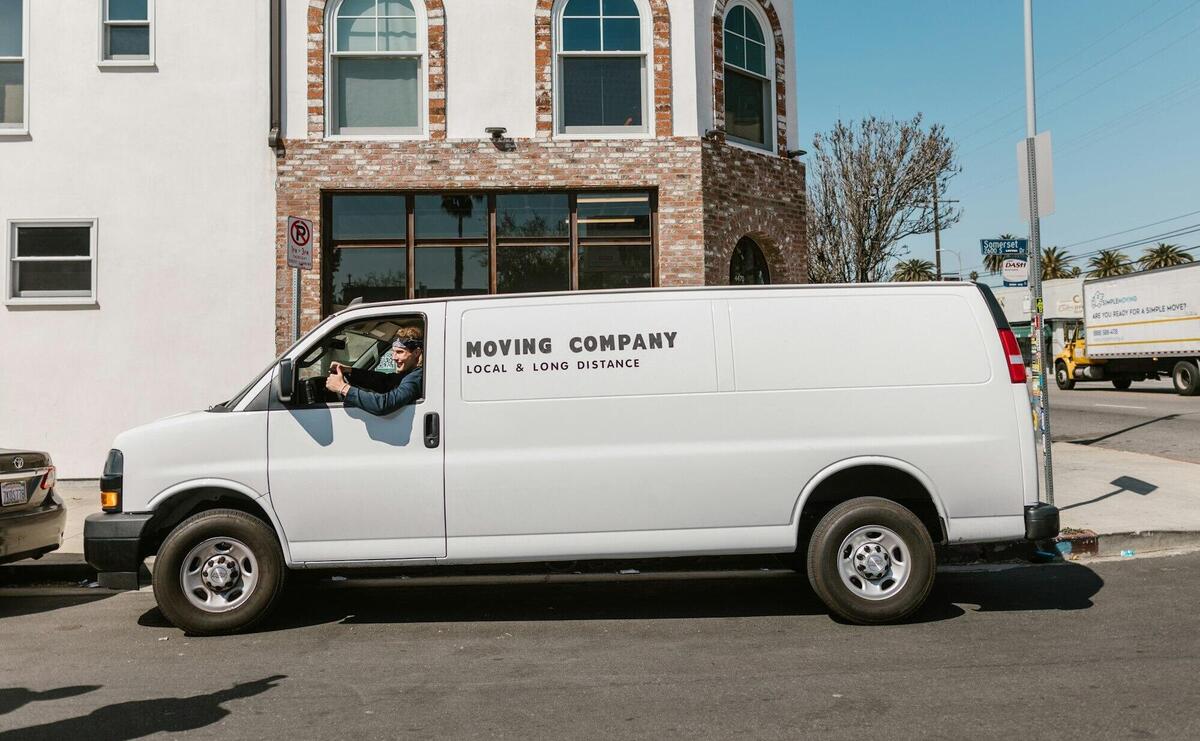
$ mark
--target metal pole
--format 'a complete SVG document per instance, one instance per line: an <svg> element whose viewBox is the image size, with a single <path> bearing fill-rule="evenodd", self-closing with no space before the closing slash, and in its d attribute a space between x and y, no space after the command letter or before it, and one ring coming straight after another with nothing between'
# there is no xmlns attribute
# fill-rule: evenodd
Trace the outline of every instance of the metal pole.
<svg viewBox="0 0 1200 741"><path fill-rule="evenodd" d="M293 308L292 327L294 341L300 339L300 318L301 284L301 269L296 267L293 271L293 294L292 298Z"/></svg>
<svg viewBox="0 0 1200 741"><path fill-rule="evenodd" d="M940 282L942 279L940 235L940 223L938 211L938 190L937 173L933 178L933 190L932 192L935 242L935 252L936 280Z"/></svg>
<svg viewBox="0 0 1200 741"><path fill-rule="evenodd" d="M1027 122L1026 159L1027 164L1030 234L1030 258L1029 265L1033 332L1031 336L1036 412L1041 438L1047 503L1054 504L1049 402L1046 379L1044 331L1043 327L1044 313L1041 270L1040 221L1039 217L1035 145L1036 127L1034 62L1032 19L1032 0L1024 0L1024 25Z"/></svg>

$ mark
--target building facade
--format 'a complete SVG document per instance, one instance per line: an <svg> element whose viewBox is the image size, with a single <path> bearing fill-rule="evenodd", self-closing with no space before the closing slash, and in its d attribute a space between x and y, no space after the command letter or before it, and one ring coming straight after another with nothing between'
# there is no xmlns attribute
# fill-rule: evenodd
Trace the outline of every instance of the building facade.
<svg viewBox="0 0 1200 741"><path fill-rule="evenodd" d="M121 429L226 399L292 340L296 309L302 331L352 300L643 286L801 282L806 259L804 166L798 160L795 47L791 0L221 0L182 4L163 0L0 0L0 214L4 254L0 346L25 348L0 390L0 444L47 449L66 477L96 477L112 439ZM285 260L288 217L313 220L314 261L296 285Z"/></svg>
<svg viewBox="0 0 1200 741"><path fill-rule="evenodd" d="M764 282L801 282L804 275L804 167L794 157L797 139L791 2L765 0L311 0L287 5L285 82L287 107L278 159L276 230L276 346L287 346L295 332L294 275L285 265L288 217L310 218L315 226L314 266L300 277L300 331L351 301L485 293Z"/></svg>

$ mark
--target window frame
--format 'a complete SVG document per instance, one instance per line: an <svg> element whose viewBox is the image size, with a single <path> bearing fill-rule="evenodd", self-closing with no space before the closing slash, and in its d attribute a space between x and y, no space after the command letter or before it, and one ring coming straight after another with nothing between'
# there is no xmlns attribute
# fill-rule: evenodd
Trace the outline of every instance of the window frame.
<svg viewBox="0 0 1200 741"><path fill-rule="evenodd" d="M728 131L729 121L725 119L725 138L728 143L757 152L778 153L778 114L776 110L776 56L774 32L769 20L756 4L747 0L735 0L727 6L721 23L722 59L722 74L725 81L722 105L723 116L728 105L728 70L759 80L764 88L764 134L768 140L765 144L735 136ZM744 8L758 23L764 39L766 76L730 63L726 53L724 41L729 17L738 6Z"/></svg>
<svg viewBox="0 0 1200 741"><path fill-rule="evenodd" d="M416 18L416 51L356 51L341 52L337 50L337 26L338 12L346 0L338 0L327 4L324 33L324 132L326 140L423 140L429 138L429 100L428 77L429 56L428 37L428 12L424 0L411 0ZM343 133L335 124L337 102L337 60L343 58L415 58L417 62L417 109L418 126L411 128L355 128L353 132Z"/></svg>
<svg viewBox="0 0 1200 741"><path fill-rule="evenodd" d="M651 57L654 47L652 11L644 0L633 0L639 12L640 51L565 51L562 47L565 10L570 0L556 0L553 10L552 21L553 52L552 81L553 136L564 139L654 138L656 129L654 101L654 78ZM563 62L564 58L635 58L641 61L641 90L642 124L638 126L582 126L568 127L563 123L565 101L562 89L564 83ZM603 35L603 15L582 17L596 17L600 19L602 39ZM604 9L601 1L601 14Z"/></svg>
<svg viewBox="0 0 1200 741"><path fill-rule="evenodd" d="M0 123L0 137L21 137L28 136L30 131L30 95L29 72L29 48L30 4L29 0L18 0L21 4L22 19L21 42L21 54L16 56L0 56L0 63L20 63L22 72L23 106L21 123L16 125Z"/></svg>
<svg viewBox="0 0 1200 741"><path fill-rule="evenodd" d="M109 0L99 0L100 12L99 58L97 66L101 68L114 67L131 68L156 66L155 57L155 0L147 0L147 20L122 20L112 21L108 19ZM109 53L109 29L113 27L146 27L148 31L148 54L144 56L111 57Z"/></svg>
<svg viewBox="0 0 1200 741"><path fill-rule="evenodd" d="M579 291L581 247L648 247L650 254L650 287L659 287L659 195L656 187L640 187L546 188L525 189L521 188L441 190L333 189L321 192L321 222L330 227L321 229L321 311L323 317L333 314L333 274L328 270L333 252L339 249L401 248L406 250L405 296L394 300L416 300L416 250L487 246L489 282L487 296L511 295L499 293L497 260L500 249L536 249L544 247L568 247L568 292ZM355 195L379 195L398 196L404 199L406 214L405 237L334 239L332 235L333 197ZM416 236L415 199L418 195L480 195L486 197L488 212L487 237L441 238L420 238ZM532 194L567 194L569 225L565 236L537 237L500 237L497 233L497 198L504 195L527 195ZM647 195L650 225L647 236L621 237L579 237L578 198L596 194L615 195Z"/></svg>
<svg viewBox="0 0 1200 741"><path fill-rule="evenodd" d="M98 233L98 219L94 218L76 219L8 219L6 232L8 244L5 263L5 301L6 305L59 306L93 306L98 304L98 264L97 255ZM68 262L87 262L90 267L90 289L88 293L65 291L40 291L27 295L18 295L16 286L17 264L21 262ZM89 228L89 253L87 257L17 257L18 230L22 228Z"/></svg>

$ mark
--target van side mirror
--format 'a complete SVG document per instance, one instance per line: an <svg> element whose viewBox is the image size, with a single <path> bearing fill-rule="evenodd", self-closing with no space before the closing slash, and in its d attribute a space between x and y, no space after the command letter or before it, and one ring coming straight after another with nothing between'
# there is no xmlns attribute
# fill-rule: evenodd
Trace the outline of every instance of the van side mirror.
<svg viewBox="0 0 1200 741"><path fill-rule="evenodd" d="M286 358L280 361L279 366L279 400L286 403L291 401L295 391L295 373L292 359Z"/></svg>

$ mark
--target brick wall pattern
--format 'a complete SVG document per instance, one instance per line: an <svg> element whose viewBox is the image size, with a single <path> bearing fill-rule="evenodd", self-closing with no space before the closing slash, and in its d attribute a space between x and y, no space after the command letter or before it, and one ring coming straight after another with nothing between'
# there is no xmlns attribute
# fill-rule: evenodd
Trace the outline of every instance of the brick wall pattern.
<svg viewBox="0 0 1200 741"><path fill-rule="evenodd" d="M655 132L660 138L673 136L671 42L671 22L666 0L648 0L652 16L652 38L653 100ZM554 69L554 0L538 0L535 12L535 84L536 130L538 137L547 138L553 136L554 122L553 97Z"/></svg>
<svg viewBox="0 0 1200 741"><path fill-rule="evenodd" d="M446 37L445 14L442 0L423 0L427 19L427 46L425 59L428 90L428 123L429 139L446 140ZM325 25L327 6L337 0L309 0L307 21L308 77L308 132L311 137L324 137L326 129L326 32Z"/></svg>
<svg viewBox="0 0 1200 741"><path fill-rule="evenodd" d="M764 12L769 21L775 55L776 123L776 138L778 155L785 157L788 150L788 131L785 37L778 15L770 0L746 0L750 2L757 2ZM724 20L730 0L716 0L712 22L713 34L713 78L714 84L713 97L715 129L723 132L725 124L724 67Z"/></svg>

